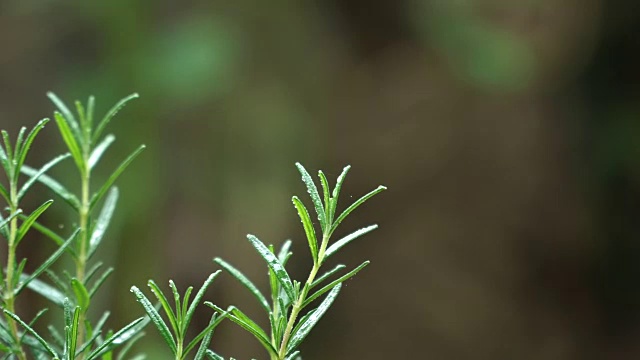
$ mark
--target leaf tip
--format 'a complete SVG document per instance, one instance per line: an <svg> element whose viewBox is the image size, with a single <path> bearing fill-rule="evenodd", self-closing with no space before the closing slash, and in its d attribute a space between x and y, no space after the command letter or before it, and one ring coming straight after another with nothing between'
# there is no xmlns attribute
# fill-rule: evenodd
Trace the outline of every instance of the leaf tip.
<svg viewBox="0 0 640 360"><path fill-rule="evenodd" d="M306 173L306 169L304 167L300 162L296 162L295 165L299 172L302 174Z"/></svg>

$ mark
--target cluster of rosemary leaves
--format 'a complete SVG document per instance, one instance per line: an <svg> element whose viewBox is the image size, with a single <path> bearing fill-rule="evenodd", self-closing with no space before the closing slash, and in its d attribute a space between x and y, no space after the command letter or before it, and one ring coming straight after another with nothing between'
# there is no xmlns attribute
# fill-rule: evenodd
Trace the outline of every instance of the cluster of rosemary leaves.
<svg viewBox="0 0 640 360"><path fill-rule="evenodd" d="M291 199L304 228L313 265L304 283L294 280L286 269L292 242L287 240L277 251L272 244L267 246L255 236L247 235L249 243L264 261L268 270L270 296L265 296L260 289L239 270L220 258L213 259L222 269L211 274L192 298L193 286L180 295L173 281L169 282L174 305L152 279L148 282L155 304L135 285L130 289L147 314L116 331L104 328L110 312L94 319L87 315L94 297L113 270L94 258L114 215L118 198L118 189L114 185L119 176L144 149L144 145L137 148L100 185L92 182L92 172L116 138L112 135L103 136L106 127L117 112L128 102L138 96L134 94L122 99L100 119L94 118L95 98L90 96L86 104L75 101L75 114L54 94L48 93L57 108L54 118L68 152L53 159L37 169L25 165L27 155L36 137L50 120L44 118L30 131L22 127L14 142L3 129L0 147L0 163L8 184L0 184L0 195L6 202L6 210L0 214L0 235L7 240L6 263L1 275L0 291L3 316L0 320L0 359L117 360L145 358L144 354L128 355L132 346L143 334L144 327L151 322L156 327L176 360L186 359L195 350L194 359L225 360L209 348L215 328L226 318L254 336L263 347L271 360L301 360L299 346L338 296L343 282L368 265L368 261L347 272L342 264L321 273L325 261L353 240L377 228L375 224L358 230L333 242L332 235L349 214L373 196L386 189L382 185L363 196L340 212L337 207L340 191L350 166L345 167L332 190L324 173L319 171L320 191L302 164L296 164L310 196L319 230L303 202L296 195ZM206 290L223 270L237 279L259 303L270 323L267 332L234 305L224 309L208 301L203 304L213 310L209 324L188 340L188 330L196 309L202 303ZM68 234L60 234L38 221L40 215L53 204L50 199L28 214L22 210L20 201L36 182L44 185L77 213L76 228ZM63 323L44 326L38 322L47 309L40 310L33 319L24 320L16 312L16 303L24 289L29 289L44 297L63 313ZM45 261L30 272L25 271L27 259L17 259L17 249L27 232L35 230L56 244L57 248ZM67 189L65 185L46 174L48 170L66 159L72 159L79 177L80 189L76 192ZM50 266L64 255L73 259L73 268L54 272Z"/></svg>

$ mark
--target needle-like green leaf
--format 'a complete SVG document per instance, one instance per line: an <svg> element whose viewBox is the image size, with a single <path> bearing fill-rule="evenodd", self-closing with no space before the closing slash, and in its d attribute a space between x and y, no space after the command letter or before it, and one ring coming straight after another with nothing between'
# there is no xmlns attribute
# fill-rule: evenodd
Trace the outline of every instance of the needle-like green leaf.
<svg viewBox="0 0 640 360"><path fill-rule="evenodd" d="M94 344L100 337L101 340L101 332L95 330L91 331L90 324L87 322L85 322L88 331L87 336L90 336L89 337L76 351L76 357L85 352L85 350ZM111 336L111 332L107 332L107 336Z"/></svg>
<svg viewBox="0 0 640 360"><path fill-rule="evenodd" d="M90 156L88 161L89 165L89 169L93 169L93 168L98 162L104 153L108 148L115 140L115 136L110 134L109 134L95 147Z"/></svg>
<svg viewBox="0 0 640 360"><path fill-rule="evenodd" d="M80 101L76 99L75 103L76 111L79 117L80 129L86 129L87 127L86 119L86 115L84 107Z"/></svg>
<svg viewBox="0 0 640 360"><path fill-rule="evenodd" d="M16 296L36 278L52 265L66 250L68 246L72 243L79 232L79 230L76 230L73 235L59 246L58 249L31 274L29 275L23 274L26 276L21 278L21 283L14 291L15 296Z"/></svg>
<svg viewBox="0 0 640 360"><path fill-rule="evenodd" d="M130 338L126 340L126 342L119 351L116 360L123 360L127 357L128 353L133 346L134 346L136 342L140 340L146 334L143 332L138 332L134 334ZM143 356L141 360L145 358ZM134 358L130 359L133 360Z"/></svg>
<svg viewBox="0 0 640 360"><path fill-rule="evenodd" d="M23 274L25 265L26 265L27 259L23 258L20 262L17 267L14 271L13 277L11 280L13 286L17 286L18 283L21 275Z"/></svg>
<svg viewBox="0 0 640 360"><path fill-rule="evenodd" d="M149 280L148 285L152 292L159 301L172 327L174 334L179 334L179 328L177 322L176 315L170 305L166 297L162 291L153 280Z"/></svg>
<svg viewBox="0 0 640 360"><path fill-rule="evenodd" d="M55 351L36 331L23 321L15 314L3 308L3 312L17 322L32 336L43 346L50 355L57 359L58 357Z"/></svg>
<svg viewBox="0 0 640 360"><path fill-rule="evenodd" d="M340 284L348 279L352 277L365 267L370 263L370 261L366 261L348 273L326 285L307 298L303 303L302 308L306 307L308 305L313 301L328 291L333 289L336 285Z"/></svg>
<svg viewBox="0 0 640 360"><path fill-rule="evenodd" d="M300 323L298 329L294 332L287 345L287 354L295 350L317 323L331 305L337 296L341 288L341 284L338 284L332 289L322 302L317 309L313 310L313 314L306 318L305 321Z"/></svg>
<svg viewBox="0 0 640 360"><path fill-rule="evenodd" d="M357 208L369 199L375 195L387 189L385 186L378 186L377 188L363 196L351 205L345 210L343 212L335 221L332 226L330 233L331 234L348 215Z"/></svg>
<svg viewBox="0 0 640 360"><path fill-rule="evenodd" d="M293 204L296 208L304 229L308 242L313 261L316 263L319 261L318 256L318 244L314 228L307 210L304 205L296 195L292 199Z"/></svg>
<svg viewBox="0 0 640 360"><path fill-rule="evenodd" d="M53 283L57 288L59 290L63 293L66 294L71 295L72 292L68 283L70 284L71 277L68 276L68 273L65 273L67 276L68 281L64 281L57 275L52 271L48 269L44 271L46 274Z"/></svg>
<svg viewBox="0 0 640 360"><path fill-rule="evenodd" d="M70 205L71 205L74 210L79 211L80 207L80 202L77 197L58 182L46 174L43 174L37 177L37 181L48 187L48 188ZM23 166L21 170L23 173L32 177L38 174L38 170L31 168L27 166Z"/></svg>
<svg viewBox="0 0 640 360"><path fill-rule="evenodd" d="M287 272L278 259L258 238L253 235L249 234L247 238L265 261L274 274L276 278L281 285L288 297L290 302L293 302L296 296L293 284Z"/></svg>
<svg viewBox="0 0 640 360"><path fill-rule="evenodd" d="M90 238L89 245L89 259L94 254L102 239L109 225L115 210L119 194L118 188L113 186L107 195L101 211L98 217L93 231Z"/></svg>
<svg viewBox="0 0 640 360"><path fill-rule="evenodd" d="M53 92L48 92L47 95L68 122L70 127L73 131L73 135L75 135L78 139L82 139L81 132L77 121L74 115L62 100L57 97Z"/></svg>
<svg viewBox="0 0 640 360"><path fill-rule="evenodd" d="M13 169L14 163L13 150L9 134L5 130L1 130L0 132L2 136L6 151L6 155L8 160L10 170L11 169ZM13 175L13 171L7 171L8 176L9 175Z"/></svg>
<svg viewBox="0 0 640 360"><path fill-rule="evenodd" d="M244 329L255 337L269 353L270 355L274 356L278 353L270 342L268 337L262 328L245 315L242 311L232 306L229 308L227 317L232 321ZM221 314L225 313L225 311L217 306L209 302L205 302L205 305L209 306Z"/></svg>
<svg viewBox="0 0 640 360"><path fill-rule="evenodd" d="M342 186L351 167L352 166L348 165L343 168L343 170L337 179L335 188L333 189L332 196L330 200L330 211L329 211L331 219L334 219L338 201Z"/></svg>
<svg viewBox="0 0 640 360"><path fill-rule="evenodd" d="M0 233L5 239L9 239L9 232L6 225L7 225L7 223L0 211L0 221L3 225L0 226Z"/></svg>
<svg viewBox="0 0 640 360"><path fill-rule="evenodd" d="M15 177L17 177L20 171L20 169L23 165L26 159L29 150L34 140L37 135L44 127L50 120L46 118L39 121L36 125L29 133L19 149L19 150L15 157L17 163L15 171L16 171Z"/></svg>
<svg viewBox="0 0 640 360"><path fill-rule="evenodd" d="M113 273L114 269L110 266L108 269L104 271L101 275L94 283L89 291L89 294L91 298L92 298L99 289L111 274Z"/></svg>
<svg viewBox="0 0 640 360"><path fill-rule="evenodd" d="M335 188L334 189L332 195L332 197L337 199L338 198L343 184L347 174L352 166L348 165L343 168L343 170L337 179Z"/></svg>
<svg viewBox="0 0 640 360"><path fill-rule="evenodd" d="M20 128L14 147L14 155L13 153L14 164L17 164L19 158L20 150L23 144L24 135L25 135L27 129L24 126Z"/></svg>
<svg viewBox="0 0 640 360"><path fill-rule="evenodd" d="M90 280L104 264L103 263L99 261L100 262L97 262L91 267L86 271L85 276L85 283L88 283Z"/></svg>
<svg viewBox="0 0 640 360"><path fill-rule="evenodd" d="M23 222L18 230L18 233L16 239L16 244L19 244L24 237L28 231L38 218L53 202L53 200L49 200L43 204L31 213Z"/></svg>
<svg viewBox="0 0 640 360"><path fill-rule="evenodd" d="M117 346L127 343L135 342L138 337L144 334L142 331L148 324L152 320L147 316L145 316L140 319L135 320L131 323L134 326L128 326L115 334L114 334L112 343L103 351L108 351ZM123 348L120 352L121 356L124 350Z"/></svg>
<svg viewBox="0 0 640 360"><path fill-rule="evenodd" d="M301 360L303 359L299 356L300 352L301 351L294 351L294 352L288 355L285 359L286 360Z"/></svg>
<svg viewBox="0 0 640 360"><path fill-rule="evenodd" d="M76 304L80 307L82 312L86 312L89 307L90 303L90 298L89 293L86 288L81 282L74 278L71 281L71 286L76 298Z"/></svg>
<svg viewBox="0 0 640 360"><path fill-rule="evenodd" d="M136 92L122 99L111 108L103 118L98 125L95 130L93 134L93 143L96 143L102 133L110 121L120 109L121 109L131 100L138 98L139 96Z"/></svg>
<svg viewBox="0 0 640 360"><path fill-rule="evenodd" d="M84 160L80 146L69 125L69 124L63 115L58 112L54 112L54 117L58 126L59 130L64 141L75 162L78 169L82 172L84 172L85 165Z"/></svg>
<svg viewBox="0 0 640 360"><path fill-rule="evenodd" d="M67 240L63 238L50 229L41 224L36 221L33 223L32 227L38 231L42 234L54 241L58 246L62 246L69 239L73 238L78 234L79 228L75 230ZM75 250L71 247L66 247L66 251L70 253L73 258L77 258Z"/></svg>
<svg viewBox="0 0 640 360"><path fill-rule="evenodd" d="M183 320L183 328L187 329L195 312L196 308L204 296L206 291L215 279L222 272L219 270L209 275L196 294L187 311L185 316Z"/></svg>
<svg viewBox="0 0 640 360"><path fill-rule="evenodd" d="M104 195L114 183L121 174L140 153L145 149L145 145L141 145L122 162L110 176L97 193L92 196L90 204L90 208L93 208L95 205Z"/></svg>
<svg viewBox="0 0 640 360"><path fill-rule="evenodd" d="M316 210L317 216L323 231L326 229L326 221L325 223L326 215L325 210L317 188L311 177L304 167L299 163L295 164L298 169L307 188L307 190L311 198Z"/></svg>
<svg viewBox="0 0 640 360"><path fill-rule="evenodd" d="M193 286L189 286L186 290L183 297L182 301L182 305L181 307L182 313L180 316L184 324L184 319L186 318L188 307L189 309L189 304L190 296L193 290ZM183 330L185 327L183 324Z"/></svg>
<svg viewBox="0 0 640 360"><path fill-rule="evenodd" d="M278 253L278 259L281 263L284 267L286 263L286 261L291 254L290 249L291 249L292 241L290 240L286 240L282 245L279 252Z"/></svg>
<svg viewBox="0 0 640 360"><path fill-rule="evenodd" d="M52 339L54 340L57 346L62 347L64 346L64 340L62 336L58 330L52 325L51 324L47 326L47 330L48 329Z"/></svg>
<svg viewBox="0 0 640 360"><path fill-rule="evenodd" d="M87 103L87 111L86 115L87 121L87 127L91 133L91 131L93 126L93 122L95 107L95 97L93 96L89 96Z"/></svg>
<svg viewBox="0 0 640 360"><path fill-rule="evenodd" d="M98 321L95 324L93 331L94 333L97 332L102 332L102 328L103 328L110 315L110 313L109 311L105 311Z"/></svg>
<svg viewBox="0 0 640 360"><path fill-rule="evenodd" d="M151 320L157 328L165 341L168 345L174 355L176 355L177 349L175 340L166 324L162 319L159 313L146 297L137 287L133 286L131 290L142 305Z"/></svg>
<svg viewBox="0 0 640 360"><path fill-rule="evenodd" d="M70 360L71 359L75 358L77 344L80 318L81 309L80 306L75 306L72 317L71 327L69 330L71 334L67 337L69 340L66 347L66 352L69 356Z"/></svg>
<svg viewBox="0 0 640 360"><path fill-rule="evenodd" d="M169 284L170 288L172 291L174 299L175 307L175 316L176 320L177 328L176 334L182 334L182 328L181 324L182 320L180 316L181 316L182 312L181 305L180 295L176 286L173 280L169 280Z"/></svg>
<svg viewBox="0 0 640 360"><path fill-rule="evenodd" d="M12 202L10 198L10 196L8 192L4 186L5 185L0 184L0 196L2 196L8 204Z"/></svg>
<svg viewBox="0 0 640 360"><path fill-rule="evenodd" d="M6 323L4 321L0 321L0 343L4 342L5 344L9 346L15 342L15 340L11 334L8 328Z"/></svg>
<svg viewBox="0 0 640 360"><path fill-rule="evenodd" d="M11 174L11 167L12 165L1 143L0 146L0 163L5 171L6 174Z"/></svg>
<svg viewBox="0 0 640 360"><path fill-rule="evenodd" d="M234 277L246 288L250 291L259 302L263 308L268 314L271 310L268 302L264 296L260 291L244 274L227 262L220 258L215 258L213 261L218 264L230 274Z"/></svg>
<svg viewBox="0 0 640 360"><path fill-rule="evenodd" d="M43 309L39 310L32 320L29 322L29 326L32 327L33 327L38 320L49 310L45 308L46 309ZM24 339L26 338L28 334L25 331L20 338L19 343L24 343Z"/></svg>
<svg viewBox="0 0 640 360"><path fill-rule="evenodd" d="M22 214L22 210L17 208L16 212L15 212L5 219L2 219L2 217L0 214L0 231L2 231L4 237L8 239L9 238L8 233L6 227L8 224L13 218Z"/></svg>
<svg viewBox="0 0 640 360"><path fill-rule="evenodd" d="M119 344L123 342L124 335L131 333L131 330L137 328L139 324L143 322L144 318L141 317L137 319L130 323L108 338L99 346L88 355L87 360L91 360L96 359L106 352L111 350L110 344ZM134 333L139 331L137 329ZM128 337L131 338L132 336Z"/></svg>
<svg viewBox="0 0 640 360"><path fill-rule="evenodd" d="M194 360L202 359L204 356L207 347L209 346L211 339L213 333L218 324L228 315L228 313L224 313L219 316L216 314L212 315L210 322L206 328L202 330L199 334L195 336L192 340L185 348L183 352L183 356L185 356L200 342L200 346L195 356Z"/></svg>
<svg viewBox="0 0 640 360"><path fill-rule="evenodd" d="M315 280L313 282L309 288L310 289L312 289L337 272L345 268L346 266L342 264L338 264L336 267L329 271L328 271L319 277Z"/></svg>
<svg viewBox="0 0 640 360"><path fill-rule="evenodd" d="M48 162L33 174L24 184L18 193L18 200L21 200L22 198L34 183L50 169L61 161L67 159L72 155L70 153L66 153L55 158ZM25 171L25 169L21 167L21 172L27 174L31 170L30 168Z"/></svg>
<svg viewBox="0 0 640 360"><path fill-rule="evenodd" d="M332 223L333 217L330 210L331 208L331 201L330 186L327 178L323 171L319 169L318 173L321 183L323 191L324 202L325 212L325 222L328 224ZM326 225L329 226L331 225Z"/></svg>
<svg viewBox="0 0 640 360"><path fill-rule="evenodd" d="M338 251L344 246L355 239L367 233L377 229L378 225L372 225L367 227L360 229L346 236L332 244L325 252L325 258L327 258Z"/></svg>
<svg viewBox="0 0 640 360"><path fill-rule="evenodd" d="M221 356L212 351L207 349L206 351L206 355L211 359L216 360L223 360L225 359Z"/></svg>
<svg viewBox="0 0 640 360"><path fill-rule="evenodd" d="M201 342L197 352L194 358L194 360L203 360L206 353L207 348L210 344L212 335L215 329L213 329L213 328L206 332L204 331L200 333L204 335ZM210 326L215 322L217 318L216 314L215 314L211 317L209 325ZM185 354L186 356L186 351Z"/></svg>

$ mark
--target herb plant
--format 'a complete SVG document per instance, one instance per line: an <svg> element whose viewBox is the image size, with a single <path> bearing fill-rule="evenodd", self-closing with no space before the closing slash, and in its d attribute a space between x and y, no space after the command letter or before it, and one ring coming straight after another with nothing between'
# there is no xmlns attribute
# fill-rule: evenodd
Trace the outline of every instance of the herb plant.
<svg viewBox="0 0 640 360"><path fill-rule="evenodd" d="M267 246L254 235L247 235L248 241L267 265L271 297L265 297L255 284L229 263L217 257L213 261L222 268L209 276L192 298L194 288L190 285L182 295L173 281L169 281L171 295L167 297L152 279L147 283L155 299L155 304L137 287L130 288L146 314L117 331L105 329L109 311L104 311L98 319L91 319L92 300L113 270L94 258L114 215L118 198L117 179L145 147L138 147L116 167L102 184L96 184L91 174L115 139L114 135L103 136L106 127L118 111L138 95L134 94L121 100L98 121L94 118L95 98L90 96L86 104L75 101L75 114L52 92L49 97L57 108L54 118L68 152L53 159L37 169L25 165L27 155L36 137L50 120L43 119L30 131L22 127L13 143L7 131L1 130L0 162L7 184L0 183L0 196L6 203L6 211L0 213L0 235L6 239L6 263L0 274L0 290L2 314L0 318L0 359L108 360L143 359L144 354L128 358L129 350L143 334L144 327L150 322L154 324L176 360L184 360L195 351L194 359L225 360L209 348L214 331L224 319L229 319L254 336L265 349L271 360L301 360L299 346L338 296L342 283L368 265L367 260L347 273L343 264L321 273L326 260L352 241L377 228L375 224L358 230L336 241L331 240L338 227L352 211L386 188L381 186L366 194L339 213L337 209L341 188L350 167L345 167L332 190L324 173L319 171L321 193L304 166L296 164L310 197L317 220L317 229L304 203L296 195L291 199L302 223L313 265L304 283L294 280L285 268L291 256L291 241L285 241L276 253L273 245ZM268 318L270 326L267 332L234 305L224 309L204 299L205 292L223 270L238 280L256 299ZM27 215L23 213L20 202L35 183L41 183L72 208L77 217L69 234L62 235L38 221L40 217L54 202L49 199ZM17 314L16 303L24 289L30 289L61 309L63 323L46 325L46 336L39 321L47 309L42 309L28 323ZM51 240L58 247L44 262L28 273L27 259L17 259L17 248L32 228ZM80 189L74 193L46 172L68 158L73 160L79 179ZM196 309L202 303L212 309L209 324L192 338L187 340L187 334ZM64 254L72 259L72 268L54 272L50 267Z"/></svg>
<svg viewBox="0 0 640 360"><path fill-rule="evenodd" d="M319 276L320 269L327 259L353 240L377 228L375 224L358 230L329 245L332 235L349 214L373 196L386 189L383 185L363 196L337 215L337 206L341 188L350 167L345 167L331 192L327 176L320 170L319 175L322 191L322 198L312 178L303 166L297 162L297 167L307 188L317 216L321 236L316 236L316 230L306 207L298 197L294 196L292 200L304 228L313 265L304 284L292 279L285 267L292 254L290 250L292 242L287 240L276 253L273 245L267 246L254 235L247 236L250 243L267 264L271 295L270 302L251 280L230 264L218 257L213 260L235 278L256 298L268 317L270 325L269 334L239 309L233 306L225 310L210 302L205 302L206 306L212 307L219 316L213 315L209 326L189 344L188 349L194 348L196 339L207 337L202 343L195 360L200 360L206 355L213 360L225 360L221 356L205 348L215 327L222 318L226 317L254 336L268 353L271 360L288 360L301 359L299 346L336 298L343 282L352 277L370 263L366 261L342 276L334 277L346 267L341 264ZM174 284L169 282L175 298L175 312L171 309L165 297L154 282L150 280L148 285L162 306L175 335L171 335L169 327L142 292L136 286L131 289L143 306L177 360L184 357L180 347L190 319L190 313L196 301L186 311L186 304L191 288L187 290L181 309L179 295ZM206 288L219 272L215 272L202 287ZM313 309L314 301L326 294L325 298ZM300 316L301 312L311 307L304 315Z"/></svg>
<svg viewBox="0 0 640 360"><path fill-rule="evenodd" d="M118 355L118 359L123 359L132 342L138 339L148 319L140 318L116 332L103 329L109 314L108 310L95 322L89 320L87 315L92 299L114 269L108 268L102 272L102 262L90 262L105 234L115 210L118 194L117 188L113 186L117 178L142 150L144 146L139 147L112 172L105 183L97 186L98 190L92 193L91 172L115 139L114 135L101 136L114 115L131 99L136 98L137 94L124 98L108 111L106 115L94 124L95 98L89 97L86 107L76 100L77 118L58 97L49 92L50 98L60 111L53 113L57 126L69 153L56 157L38 170L24 165L27 153L35 137L49 120L44 118L24 139L25 128L20 130L13 150L8 134L3 131L4 149L0 153L0 160L9 183L9 191L3 186L0 191L7 202L9 210L8 217L0 223L0 233L8 240L7 261L3 284L3 310L6 320L0 322L0 351L6 353L5 358L27 359L27 347L36 359L87 359L111 359L114 347L129 342ZM77 227L67 239L37 221L38 217L53 203L51 199L27 216L20 215L19 201L35 182L42 183L72 207L77 214ZM50 341L34 330L34 324L45 311L40 311L32 322L26 323L16 313L14 304L16 296L25 288L29 288L61 308L64 315L64 325L61 332L55 325L48 325ZM31 275L25 272L26 258L16 264L15 250L27 231L33 227L58 245L58 249L40 266ZM81 186L79 194L75 194L44 172L68 157L73 159L79 174ZM61 275L55 273L48 267L65 252L73 259L75 267L72 271L63 270ZM18 189L18 178L21 173L29 177L23 186ZM47 273L51 283L38 279L42 273ZM102 207L98 215L96 209L102 202Z"/></svg>

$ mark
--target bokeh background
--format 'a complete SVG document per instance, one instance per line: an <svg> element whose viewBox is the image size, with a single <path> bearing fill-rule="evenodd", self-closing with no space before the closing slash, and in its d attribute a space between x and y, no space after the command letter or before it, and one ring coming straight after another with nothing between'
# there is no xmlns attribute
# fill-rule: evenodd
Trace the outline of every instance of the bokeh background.
<svg viewBox="0 0 640 360"><path fill-rule="evenodd" d="M199 285L216 268L210 259L223 256L265 287L265 268L244 238L249 231L276 245L288 237L294 240L293 272L304 278L307 265L305 242L290 196L306 194L293 163L300 160L313 172L323 168L334 180L346 163L353 166L342 194L353 199L381 183L390 188L349 218L343 232L379 222L380 229L345 250L340 261L353 266L368 258L373 264L351 281L302 349L306 359L636 359L640 351L640 2L619 0L466 0L146 1L142 0L74 1L0 0L0 126L13 132L53 113L45 91L52 90L68 101L97 95L99 114L134 90L142 95L118 115L110 129L119 139L99 170L98 180L141 142L149 147L118 182L121 192L118 216L100 256L117 270L98 298L113 311L112 326L120 326L142 313L128 289L151 278L164 284L171 277L183 289L189 284ZM265 356L253 339L230 324L220 327L212 347L224 355L244 359ZM216 283L206 297L224 306L233 303L256 315L261 314L251 296L227 276ZM64 151L55 126L48 126L38 140L28 162L37 165ZM70 232L70 212L59 200L44 220ZM153 329L139 347L154 359L169 359ZM46 239L33 239L25 252L37 260L52 250ZM75 181L71 162L54 170L58 177ZM27 200L34 206L50 195L42 189ZM21 310L28 313L42 304L35 298ZM204 308L196 326L204 326L209 316Z"/></svg>

